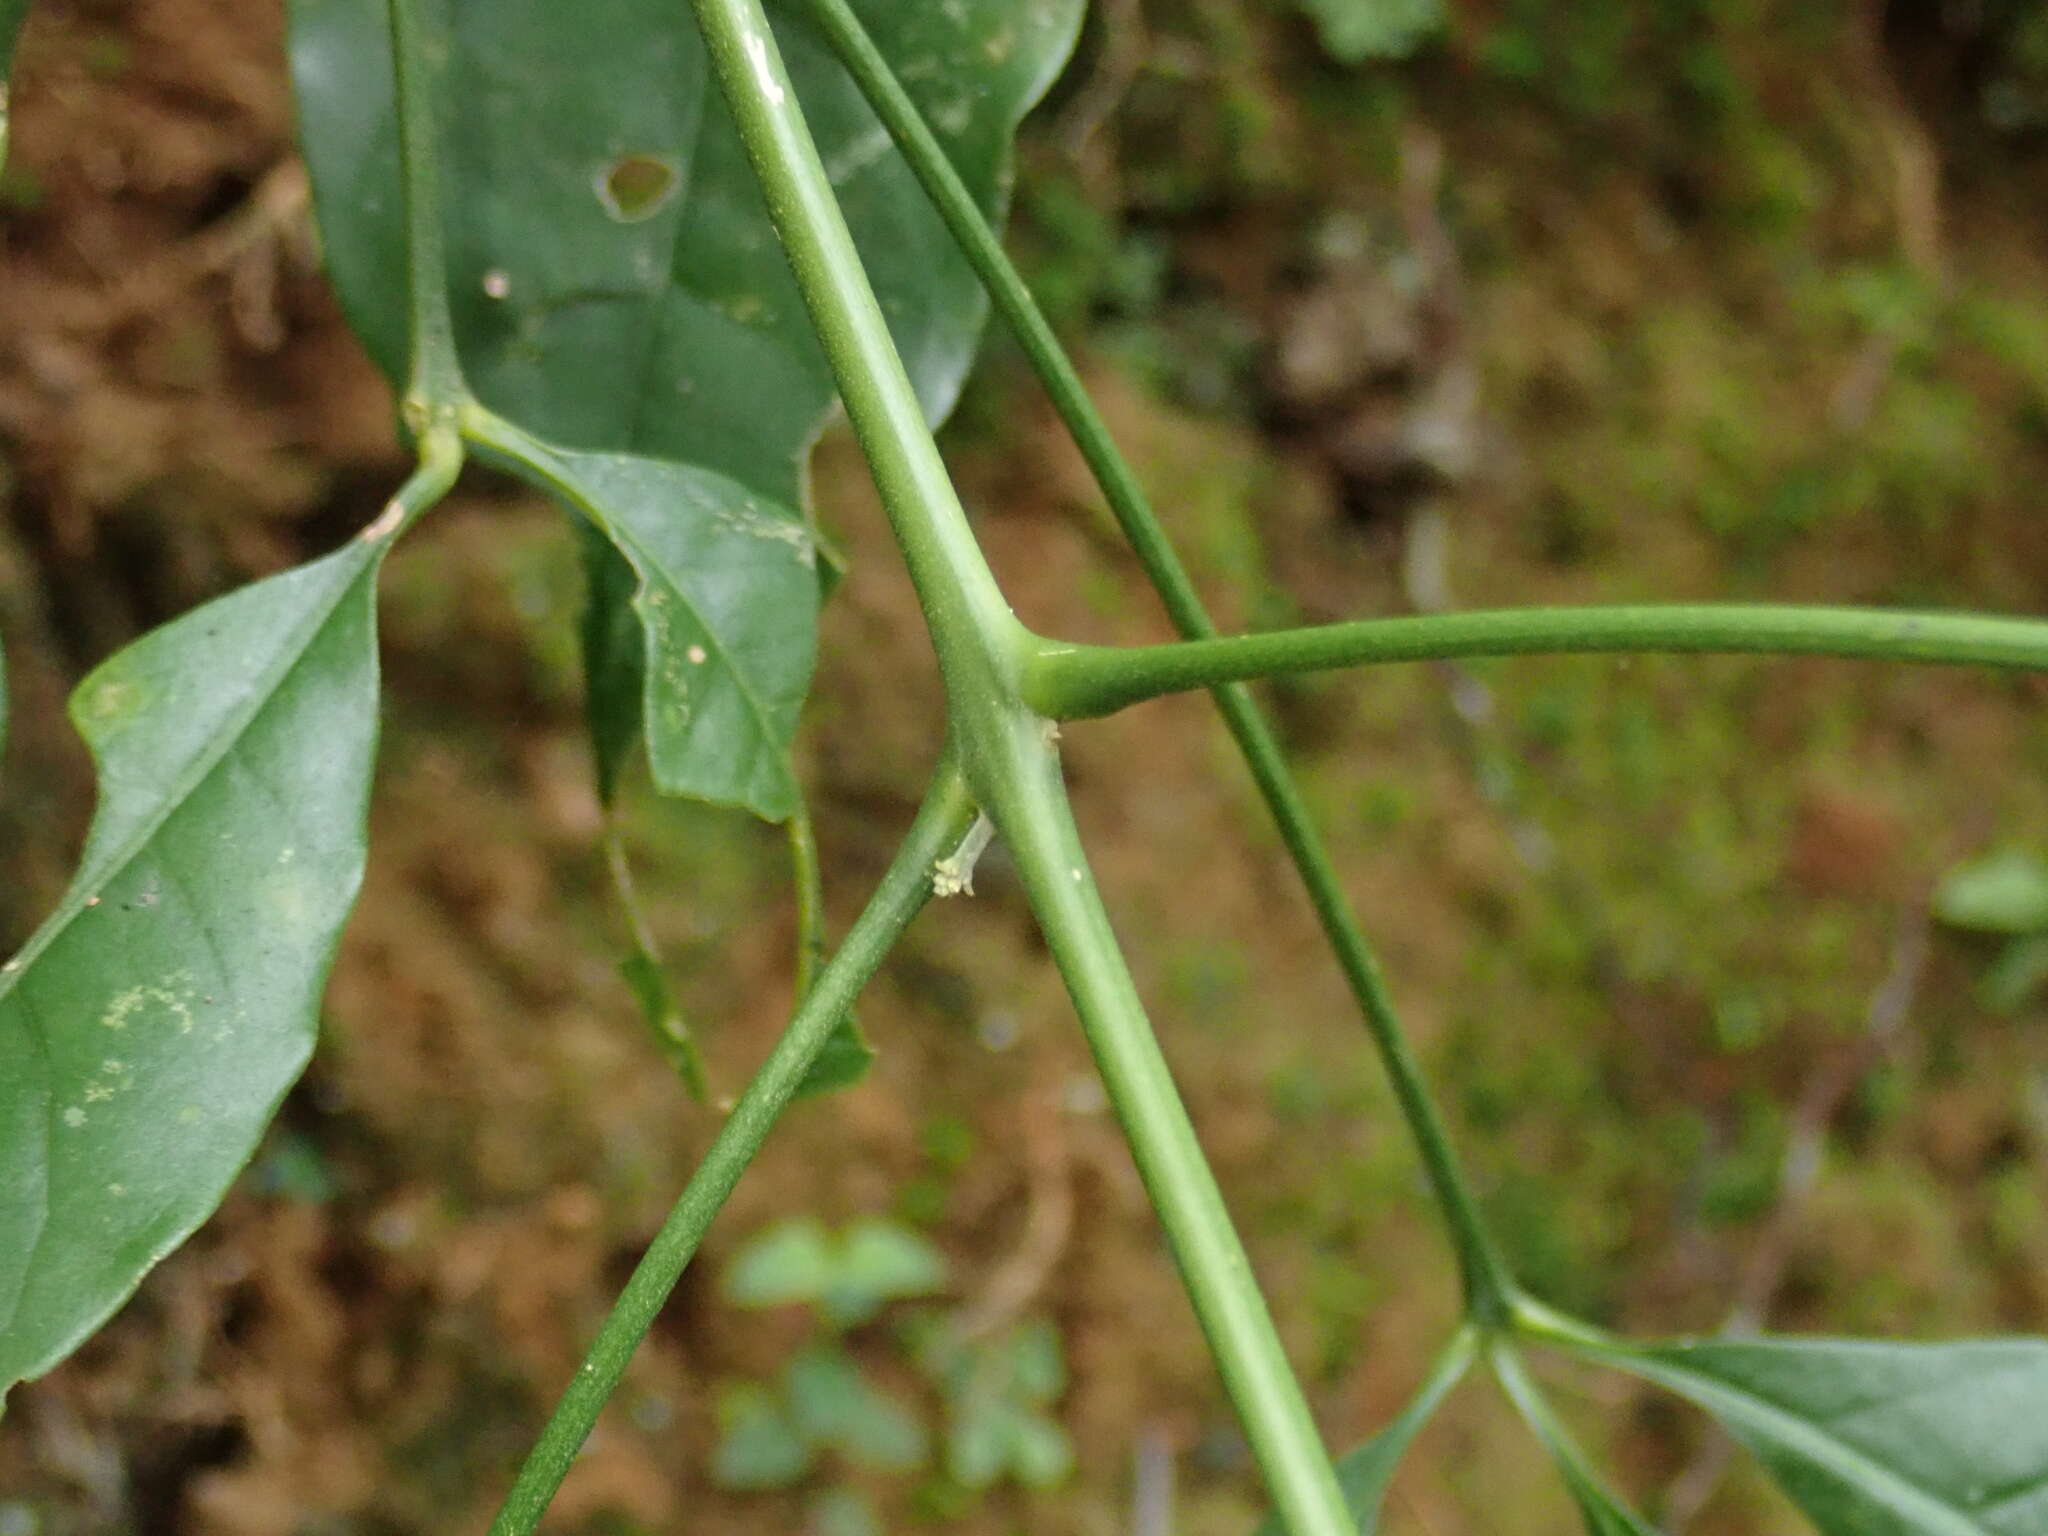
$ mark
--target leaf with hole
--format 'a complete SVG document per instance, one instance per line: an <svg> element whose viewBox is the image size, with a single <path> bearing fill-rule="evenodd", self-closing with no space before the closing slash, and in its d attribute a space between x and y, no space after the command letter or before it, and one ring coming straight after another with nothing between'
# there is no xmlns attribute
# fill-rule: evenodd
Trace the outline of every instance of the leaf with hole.
<svg viewBox="0 0 2048 1536"><path fill-rule="evenodd" d="M529 430L579 448L639 453L715 469L773 500L797 503L801 462L835 396L829 372L687 6L659 0L599 0L569 8L549 0L482 0L449 9L427 40L442 62L443 188L455 322L468 376L485 403ZM290 46L304 143L328 262L352 322L394 380L405 366L404 238L389 43L380 8L355 0L292 0ZM986 306L979 283L854 86L790 3L771 8L795 86L921 399L935 419L950 409L971 360ZM991 216L1005 207L1013 130L1062 65L1078 32L1083 0L960 0L924 6L867 0L858 8L941 134L959 170Z"/></svg>
<svg viewBox="0 0 2048 1536"><path fill-rule="evenodd" d="M767 504L802 505L804 461L835 399L832 379L686 5L628 0L565 8L551 0L493 0L452 8L428 38L441 66L443 192L454 322L470 381L484 402L520 426L561 443L716 471ZM380 7L349 0L292 0L290 49L304 145L329 269L353 326L394 382L406 365L405 240L389 40ZM972 357L987 304L981 286L852 83L787 4L776 15L794 80L901 351L933 420L951 410ZM872 0L862 7L985 209L998 217L1007 201L1011 136L1072 49L1084 0L963 0L911 7ZM631 646L586 644L600 772L608 794L638 723L616 707L636 686ZM657 744L655 777L662 790L744 805L780 820L790 795L770 768L741 795L717 772L698 774ZM839 1078L858 1075L855 1052L836 1064ZM709 731L685 744L708 750Z"/></svg>
<svg viewBox="0 0 2048 1536"><path fill-rule="evenodd" d="M365 815L378 719L373 582L385 545L364 542L206 605L115 655L78 688L71 715L98 761L101 800L74 886L0 978L0 1250L0 1388L48 1369L99 1324L218 1203L312 1052L324 976L364 871Z"/></svg>

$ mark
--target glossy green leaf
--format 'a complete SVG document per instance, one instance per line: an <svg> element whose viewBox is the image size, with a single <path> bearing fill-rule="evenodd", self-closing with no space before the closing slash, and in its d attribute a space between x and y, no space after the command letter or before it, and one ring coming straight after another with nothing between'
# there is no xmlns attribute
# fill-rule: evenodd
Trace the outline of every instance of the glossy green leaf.
<svg viewBox="0 0 2048 1536"><path fill-rule="evenodd" d="M775 501L799 502L801 462L833 399L834 387L732 123L715 88L689 6L665 0L476 0L446 8L428 43L443 60L444 188L455 321L468 376L484 402L527 429L580 448L640 453L716 469ZM381 7L358 0L291 0L291 49L301 128L329 265L353 325L394 379L403 367L405 286L389 49ZM969 365L986 304L979 284L852 83L787 4L771 7L795 85L920 396L935 418L950 408ZM1021 115L1047 87L1072 47L1084 0L949 0L943 5L864 0L859 9L992 215L1006 202L1010 142Z"/></svg>
<svg viewBox="0 0 2048 1536"><path fill-rule="evenodd" d="M726 476L689 466L624 454L571 452L510 432L491 441L511 466L559 496L602 531L630 566L637 583L631 602L642 634L642 710L650 768L663 792L744 807L772 821L790 816L798 796L788 751L815 660L817 597L814 548L808 529L795 512L763 501Z"/></svg>
<svg viewBox="0 0 2048 1536"><path fill-rule="evenodd" d="M385 544L364 542L206 605L117 654L80 685L71 713L99 762L100 802L76 881L58 909L0 974L0 1266L0 1388L48 1369L114 1310L147 1271L213 1210L313 1049L321 987L364 868L364 822L377 726L374 577Z"/></svg>
<svg viewBox="0 0 2048 1536"><path fill-rule="evenodd" d="M1337 1460L1335 1466L1340 1488L1362 1536L1370 1536L1377 1528L1380 1510L1403 1455L1451 1390L1457 1385L1473 1356L1473 1342L1469 1334L1461 1334L1452 1341L1431 1373L1399 1415L1377 1435ZM1271 1515L1259 1526L1254 1536L1286 1536L1277 1514Z"/></svg>
<svg viewBox="0 0 2048 1536"><path fill-rule="evenodd" d="M1955 868L1941 882L1932 901L1936 917L1953 926L1982 932L2021 934L2048 929L2048 862L2026 849L2008 847Z"/></svg>
<svg viewBox="0 0 2048 1536"><path fill-rule="evenodd" d="M1644 1345L1580 1345L1588 1356L1651 1380L1696 1402L1757 1454L1824 1536L2036 1536L2048 1528L2048 1340L2010 1339L1928 1345L1824 1339L1761 1339Z"/></svg>

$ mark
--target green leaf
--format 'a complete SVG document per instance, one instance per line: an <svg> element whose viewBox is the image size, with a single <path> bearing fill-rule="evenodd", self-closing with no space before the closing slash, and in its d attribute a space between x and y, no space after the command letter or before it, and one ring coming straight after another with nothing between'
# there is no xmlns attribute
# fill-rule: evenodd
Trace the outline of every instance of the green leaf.
<svg viewBox="0 0 2048 1536"><path fill-rule="evenodd" d="M2016 935L2048 929L2048 862L2024 848L2007 847L1953 869L1941 882L1932 901L1936 917L1953 926L1977 931Z"/></svg>
<svg viewBox="0 0 2048 1536"><path fill-rule="evenodd" d="M1066 1385L1066 1367L1058 1328L1046 1319L1036 1318L1019 1323L1010 1336L1007 1347L1011 1381L1020 1400L1040 1404L1053 1401L1064 1392Z"/></svg>
<svg viewBox="0 0 2048 1536"><path fill-rule="evenodd" d="M799 502L801 463L834 398L833 384L687 7L667 0L473 0L435 17L427 43L443 62L443 184L455 324L469 379L486 404L532 431L581 448L641 453L718 470L773 501ZM358 0L291 0L291 52L302 134L328 263L352 323L394 380L405 361L403 237L388 42L381 7ZM793 80L920 396L935 419L950 409L970 362L986 306L981 287L852 83L789 4L770 6ZM1005 207L1014 126L1050 84L1077 35L1084 0L951 0L944 5L865 0L857 7L954 154L956 165L992 216Z"/></svg>
<svg viewBox="0 0 2048 1536"><path fill-rule="evenodd" d="M1008 1406L992 1393L967 1392L953 1403L946 1439L946 1474L963 1488L980 1492L994 1485L1006 1470L1010 1453L1009 1440L1012 1416Z"/></svg>
<svg viewBox="0 0 2048 1536"><path fill-rule="evenodd" d="M2012 938L1983 974L1976 989L1979 1000L1988 1011L1999 1014L2018 1012L2048 981L2048 934L2034 933Z"/></svg>
<svg viewBox="0 0 2048 1536"><path fill-rule="evenodd" d="M880 1472L908 1472L924 1464L929 1450L926 1429L915 1414L894 1397L873 1386L843 1349L821 1346L805 1350L791 1361L784 1382L792 1421L811 1446L836 1448L857 1466Z"/></svg>
<svg viewBox="0 0 2048 1536"><path fill-rule="evenodd" d="M641 742L646 678L647 638L631 603L639 581L634 568L607 537L585 517L572 517L585 577L585 600L579 631L586 683L585 711L593 749L599 802L608 809L616 803L619 784L632 754Z"/></svg>
<svg viewBox="0 0 2048 1536"><path fill-rule="evenodd" d="M1757 1454L1824 1536L2034 1536L2048 1528L2048 1340L2010 1339L1938 1344L1906 1344L1826 1339L1763 1339L1629 1345L1578 1343L1579 1352L1678 1392L1705 1409Z"/></svg>
<svg viewBox="0 0 2048 1536"><path fill-rule="evenodd" d="M722 1435L713 1455L711 1474L713 1481L728 1489L754 1490L786 1487L798 1481L811 1465L812 1451L769 1391L757 1383L739 1383L720 1391L717 1408Z"/></svg>
<svg viewBox="0 0 2048 1536"><path fill-rule="evenodd" d="M378 720L373 579L387 541L357 542L336 554L214 601L119 652L80 685L71 714L99 764L100 802L77 878L58 909L0 974L0 1263L0 1389L53 1366L122 1302L144 1275L215 1207L308 1059L316 1034L318 1001L338 935L362 879L366 807Z"/></svg>
<svg viewBox="0 0 2048 1536"><path fill-rule="evenodd" d="M805 1536L882 1536L883 1526L864 1495L851 1488L832 1488L823 1491L808 1504Z"/></svg>
<svg viewBox="0 0 2048 1536"><path fill-rule="evenodd" d="M1070 1438L1061 1426L1040 1415L1021 1411L1013 1411L1008 1444L1008 1457L1011 1473L1019 1484L1035 1490L1048 1490L1064 1483L1074 1469L1074 1454Z"/></svg>
<svg viewBox="0 0 2048 1536"><path fill-rule="evenodd" d="M744 1246L727 1267L722 1288L726 1300L739 1307L764 1308L813 1303L822 1298L836 1281L839 1260L833 1238L816 1218L802 1217L779 1222Z"/></svg>
<svg viewBox="0 0 2048 1536"><path fill-rule="evenodd" d="M1324 50L1339 63L1358 64L1373 60L1399 60L1411 57L1443 30L1446 20L1442 0L1296 0L1297 5L1315 21Z"/></svg>
<svg viewBox="0 0 2048 1536"><path fill-rule="evenodd" d="M707 1097L704 1067L701 1054L669 984L667 974L657 955L636 943L636 947L619 962L620 973L636 1003L653 1043L682 1079L692 1098L701 1104Z"/></svg>
<svg viewBox="0 0 2048 1536"><path fill-rule="evenodd" d="M872 1217L857 1218L844 1232L839 1248L833 1281L821 1300L827 1316L842 1328L868 1321L887 1301L930 1294L946 1285L947 1271L943 1257L922 1237L895 1223Z"/></svg>
<svg viewBox="0 0 2048 1536"><path fill-rule="evenodd" d="M600 529L631 568L637 582L632 601L644 642L642 715L654 781L663 792L743 807L771 821L789 817L798 800L788 752L815 658L818 593L811 536L798 514L763 501L723 474L626 454L570 452L502 428L487 439L512 467L559 496Z"/></svg>
<svg viewBox="0 0 2048 1536"><path fill-rule="evenodd" d="M470 382L487 404L523 427L570 445L716 470L774 504L802 505L802 466L835 397L831 379L687 7L664 0L600 0L573 8L549 0L475 0L436 17L427 44L442 64L443 192L454 324ZM382 8L359 0L292 0L290 52L302 133L329 270L353 327L395 383L405 370L407 279L389 38ZM777 16L790 69L896 339L933 420L950 411L972 357L987 303L980 285L851 81L786 5ZM1085 0L965 0L910 6L867 0L867 21L944 136L961 172L992 217L1006 205L1013 130L1073 48ZM652 736L671 658L636 650L614 620L595 614L584 629L600 787L609 796L640 724L619 703L644 693ZM654 745L655 782L663 791L744 805L781 820L794 793L783 768L736 792L721 763L701 775L678 752L709 749L710 734ZM807 1092L853 1080L867 1057L850 1025ZM592 580L594 597L619 583L600 558Z"/></svg>
<svg viewBox="0 0 2048 1536"><path fill-rule="evenodd" d="M1362 1536L1369 1536L1376 1530L1380 1509L1404 1453L1441 1403L1462 1377L1475 1353L1472 1335L1462 1332L1454 1337L1426 1380L1400 1414L1375 1437L1338 1459L1334 1467L1347 1505ZM1276 1513L1260 1524L1254 1536L1286 1536Z"/></svg>
<svg viewBox="0 0 2048 1536"><path fill-rule="evenodd" d="M796 1092L796 1097L805 1098L839 1091L857 1084L865 1077L877 1053L867 1041L854 1014L850 1010L836 1025L824 1043Z"/></svg>

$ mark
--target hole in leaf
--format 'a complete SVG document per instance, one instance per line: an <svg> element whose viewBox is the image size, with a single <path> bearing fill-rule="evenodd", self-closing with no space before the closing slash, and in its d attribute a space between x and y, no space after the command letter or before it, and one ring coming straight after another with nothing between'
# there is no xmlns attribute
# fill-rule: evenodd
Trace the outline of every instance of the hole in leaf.
<svg viewBox="0 0 2048 1536"><path fill-rule="evenodd" d="M635 153L622 156L601 172L595 183L596 195L610 217L621 223L637 223L652 217L673 197L679 183L679 172L672 162L652 154Z"/></svg>

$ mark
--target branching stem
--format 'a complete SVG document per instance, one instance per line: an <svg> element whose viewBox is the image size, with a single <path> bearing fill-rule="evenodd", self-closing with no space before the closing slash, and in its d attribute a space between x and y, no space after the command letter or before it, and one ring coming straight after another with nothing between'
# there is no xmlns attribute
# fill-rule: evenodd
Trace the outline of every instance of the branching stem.
<svg viewBox="0 0 2048 1536"><path fill-rule="evenodd" d="M1218 634L1196 588L1066 353L976 200L939 141L846 0L806 0L807 10L868 99L1028 356L1176 629L1190 640ZM1469 1311L1480 1320L1497 1320L1506 1312L1514 1285L1484 1224L1396 1012L1378 962L1356 918L1274 733L1246 687L1229 681L1211 689L1216 704L1280 833L1384 1066L1457 1249Z"/></svg>
<svg viewBox="0 0 2048 1536"><path fill-rule="evenodd" d="M648 1328L696 1251L702 1237L856 995L931 894L932 867L956 845L976 813L963 778L950 755L942 765L918 815L874 895L729 1116L620 1295L530 1454L491 1529L493 1536L526 1536L537 1528L545 1510Z"/></svg>
<svg viewBox="0 0 2048 1536"><path fill-rule="evenodd" d="M1152 646L1103 647L1044 642L1025 667L1024 696L1035 708L1058 719L1097 716L1164 694L1231 682L1374 663L1516 655L1600 653L1742 653L1819 656L2010 668L2048 669L2048 621L1990 615L1791 605L1708 604L1506 609L1385 618Z"/></svg>
<svg viewBox="0 0 2048 1536"><path fill-rule="evenodd" d="M1045 723L1018 698L1017 674L1030 640L1008 609L964 518L807 129L759 0L692 0L717 74L911 573L944 676L952 732L968 780L1015 857L1071 992L1209 1340L1277 1503L1295 1536L1338 1536L1349 1529L1341 1492L1131 982L1082 859Z"/></svg>

